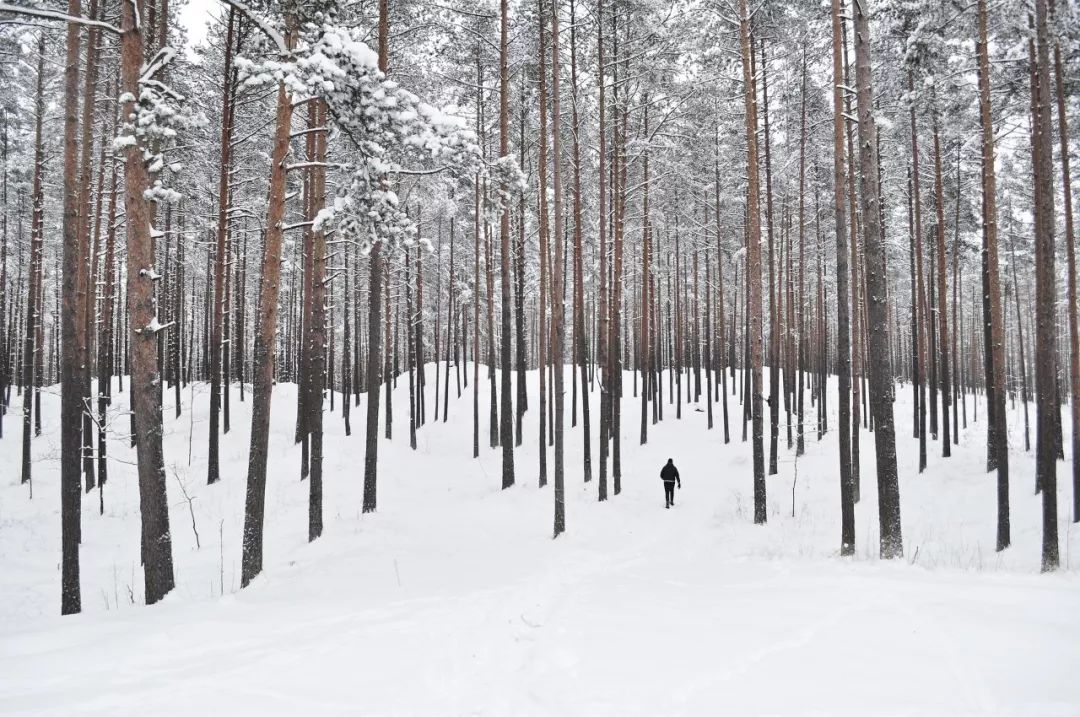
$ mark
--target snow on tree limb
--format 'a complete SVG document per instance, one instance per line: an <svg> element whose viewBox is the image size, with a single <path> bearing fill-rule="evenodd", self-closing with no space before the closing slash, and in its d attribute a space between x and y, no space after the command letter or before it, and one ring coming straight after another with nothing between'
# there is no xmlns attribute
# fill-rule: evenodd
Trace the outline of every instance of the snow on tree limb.
<svg viewBox="0 0 1080 717"><path fill-rule="evenodd" d="M59 11L29 6L22 6L5 3L0 3L0 11L14 14L73 23L96 28L120 35L121 31L116 26L106 22L95 20L81 16L73 16Z"/></svg>
<svg viewBox="0 0 1080 717"><path fill-rule="evenodd" d="M261 32L274 43L279 54L283 56L288 55L288 50L283 36L268 22L246 4L237 0L222 0L223 3L235 9L257 25Z"/></svg>

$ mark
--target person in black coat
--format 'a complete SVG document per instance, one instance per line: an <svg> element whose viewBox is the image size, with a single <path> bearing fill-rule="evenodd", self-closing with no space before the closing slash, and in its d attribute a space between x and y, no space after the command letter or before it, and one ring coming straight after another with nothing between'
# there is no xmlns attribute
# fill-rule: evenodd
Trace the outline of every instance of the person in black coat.
<svg viewBox="0 0 1080 717"><path fill-rule="evenodd" d="M673 464L673 460L670 457L667 462L660 472L660 476L664 484L665 496L665 508L670 508L674 503L674 492L676 485L681 489L681 482L678 470Z"/></svg>

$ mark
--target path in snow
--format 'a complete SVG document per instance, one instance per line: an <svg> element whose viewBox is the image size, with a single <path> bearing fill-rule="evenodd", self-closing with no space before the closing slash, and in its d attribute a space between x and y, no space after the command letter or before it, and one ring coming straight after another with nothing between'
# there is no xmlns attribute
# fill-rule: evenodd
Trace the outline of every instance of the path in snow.
<svg viewBox="0 0 1080 717"><path fill-rule="evenodd" d="M0 714L313 714L492 715L601 714L865 715L1080 714L1074 679L1080 660L1080 576L1074 556L1080 544L1066 514L1071 495L1061 479L1062 555L1070 566L1059 575L1038 575L1040 503L1030 492L1033 456L1015 455L1013 472L1013 547L1002 556L993 553L994 477L980 471L982 424L971 424L952 460L942 461L931 443L931 471L917 476L904 391L897 406L906 561L889 564L876 560L876 498L871 434L863 433L863 499L857 509L858 552L853 560L838 559L839 515L834 433L794 463L781 426L781 474L769 478L769 524L753 526L749 452L733 419L731 444L704 429L705 414L684 406L684 418L651 426L649 444L637 446L639 403L626 398L623 494L598 505L593 484L580 482L580 431L567 431L567 535L551 541L552 489L536 487L535 404L525 421L526 445L517 452L518 486L499 491L499 454L487 448L486 380L481 382L481 461L471 460L471 395L451 404L452 421L423 427L415 454L407 446L407 383L395 393L395 441L380 445L380 511L360 518L363 406L354 410L354 436L344 438L339 416L327 417L326 536L306 545L306 485L298 481L299 450L290 442L296 388L280 385L275 394L265 573L248 590L236 591L249 407L234 400L233 430L223 443L223 483L207 488L199 455L187 466L188 430L196 448L205 443L206 395L195 391L196 416L167 421L166 446L178 588L161 606L130 606L128 586L139 601L137 492L122 436L109 449L117 459L103 517L89 498L84 511L83 616L58 619L58 495L54 424L37 443L36 497L30 502L14 476L0 490ZM684 476L675 509L666 512L657 472L670 455ZM202 546L196 550L188 505L179 493L180 480L191 494ZM0 460L10 463L18 442L3 441ZM796 469L795 518L791 517L791 482Z"/></svg>

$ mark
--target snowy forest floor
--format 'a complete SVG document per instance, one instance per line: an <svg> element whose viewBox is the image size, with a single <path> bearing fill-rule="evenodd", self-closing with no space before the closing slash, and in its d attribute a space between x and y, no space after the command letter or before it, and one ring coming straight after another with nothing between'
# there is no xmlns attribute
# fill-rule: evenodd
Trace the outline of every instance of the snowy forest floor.
<svg viewBox="0 0 1080 717"><path fill-rule="evenodd" d="M995 554L995 476L985 473L985 411L963 431L952 458L941 459L939 442L929 443L929 470L917 474L917 442L911 438L911 387L901 387L896 401L905 559L879 562L873 434L862 431L862 499L856 508L857 555L839 559L840 515L835 432L806 438L806 455L795 461L781 416L779 475L768 477L768 525L754 526L750 445L741 442L741 408L730 402L732 443L724 446L719 404L709 433L704 412L685 405L681 421L665 399L663 423L649 426L649 443L638 446L640 407L628 372L623 406L623 493L598 504L596 479L583 484L581 426L570 431L570 379L567 373L567 533L552 541L553 487L537 488L537 374L532 371L524 445L515 452L517 486L500 491L500 452L488 448L488 383L481 369L481 459L472 460L472 387L451 401L449 423L434 422L434 368L428 365L428 417L414 453L408 446L408 381L402 376L394 393L394 441L380 443L378 513L361 516L364 405L353 409L353 435L345 438L339 407L325 419L325 536L307 544L307 485L299 480L300 447L293 444L296 386L276 387L271 425L264 572L248 589L237 590L251 406L232 388L232 430L222 441L222 483L205 486L208 391L201 383L183 391L183 415L174 420L172 390L165 393L165 449L177 589L160 605L144 608L139 553L138 492L125 415L117 417L102 516L97 493L83 497L82 616L59 618L59 400L55 386L43 396L44 434L34 441L34 498L19 483L19 398L0 449L0 714L102 714L629 715L1080 715L1080 528L1071 522L1070 462L1058 463L1062 571L1040 575L1041 501L1034 493L1034 453L1023 453L1022 413L1011 412L1013 547ZM665 510L658 471L668 457L674 458L684 480L673 510ZM835 424L835 377L830 382L830 427ZM127 393L116 395L115 412L126 409ZM594 462L598 395L593 392Z"/></svg>

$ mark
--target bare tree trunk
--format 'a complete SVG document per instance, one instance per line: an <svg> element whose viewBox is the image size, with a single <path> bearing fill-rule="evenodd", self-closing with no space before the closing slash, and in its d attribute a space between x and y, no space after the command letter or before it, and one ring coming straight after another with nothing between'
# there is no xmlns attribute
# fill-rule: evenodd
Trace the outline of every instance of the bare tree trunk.
<svg viewBox="0 0 1080 717"><path fill-rule="evenodd" d="M586 337L585 331L582 226L580 131L578 104L576 25L575 1L570 1L571 22L571 88L573 141L574 193L573 204L574 226L573 236L574 248L573 270L574 338L574 359L580 372L583 433L583 473L584 483L592 480L590 398L589 394Z"/></svg>
<svg viewBox="0 0 1080 717"><path fill-rule="evenodd" d="M455 217L450 216L450 260L448 284L448 298L446 344L445 357L445 374L443 404L443 423L448 420L448 407L450 376L451 354L453 349L455 362L457 365L456 350L456 339L454 331L455 285ZM459 397L460 395L460 382L459 384Z"/></svg>
<svg viewBox="0 0 1080 717"><path fill-rule="evenodd" d="M919 453L919 472L925 471L927 464L927 418L926 375L929 357L927 346L927 328L930 323L924 282L922 221L916 115L914 101L914 85L913 74L908 71L908 93L912 96L910 102L910 117L911 133L914 233L912 240L914 245L917 294L915 301L916 327L916 337L919 372L919 415L918 419Z"/></svg>
<svg viewBox="0 0 1080 717"><path fill-rule="evenodd" d="M142 529L143 562L146 602L151 605L163 598L174 586L168 507L163 455L160 377L157 371L158 329L155 293L154 251L150 221L150 205L144 194L151 182L142 156L145 148L136 142L125 149L125 220L128 258L127 289L131 338L131 393L135 427ZM122 3L121 82L124 95L130 98L139 97L143 47L142 32L136 20L135 0L128 0ZM123 117L129 117L135 112L134 101L124 102Z"/></svg>
<svg viewBox="0 0 1080 717"><path fill-rule="evenodd" d="M378 434L380 389L382 381L383 358L381 305L382 285L384 275L383 244L379 241L374 241L369 254L368 311L368 358L365 382L367 394L365 437L364 480L362 504L362 512L374 512L377 506L377 476ZM379 0L378 43L378 63L380 71L384 73L388 72L388 0ZM386 404L392 403L388 386ZM390 351L388 344L384 350Z"/></svg>
<svg viewBox="0 0 1080 717"><path fill-rule="evenodd" d="M1064 81L1064 71L1061 55L1060 40L1055 37L1054 48L1055 84L1059 125L1059 133L1063 194L1063 211L1065 219L1065 240L1067 252L1067 286L1070 364L1070 381L1072 436L1073 500L1073 522L1080 522L1080 433L1080 322L1078 312L1076 241L1072 208L1072 194L1068 138L1068 129ZM1054 12L1054 5L1052 0L1049 6L1050 13Z"/></svg>
<svg viewBox="0 0 1080 717"><path fill-rule="evenodd" d="M311 245L309 249L312 265L311 300L311 320L307 327L308 339L304 342L306 350L310 352L308 388L306 425L310 441L309 511L309 542L320 537L323 529L322 503L323 433L323 395L326 382L327 363L326 358L326 298L327 280L326 275L327 247L324 233L317 229L311 232ZM318 164L312 170L312 197L309 220L313 220L325 206L325 180L326 132L322 130L326 120L327 109L323 101L313 101L309 106L309 125L315 130L311 134L314 145L314 161Z"/></svg>
<svg viewBox="0 0 1080 717"><path fill-rule="evenodd" d="M727 389L727 372L724 365L725 347L725 334L724 329L725 311L724 302L725 298L723 268L724 253L721 238L720 193L719 162L718 157L714 165L714 194L717 241L717 329L718 333L717 348L718 371L720 375L724 432L724 444L730 443L730 434ZM719 134L716 141L719 145Z"/></svg>
<svg viewBox="0 0 1080 717"><path fill-rule="evenodd" d="M523 416L527 408L527 371L524 297L525 289L525 225L526 209L524 192L519 192L518 219L518 234L514 252L515 294L515 363L517 378L516 386L517 398L515 414L515 446L520 446L523 440L522 427ZM525 137L526 109L524 89L526 75L522 72L519 114L519 167L525 167L526 141ZM450 340L448 327L447 340ZM447 372L447 383L450 376Z"/></svg>
<svg viewBox="0 0 1080 717"><path fill-rule="evenodd" d="M986 0L978 0L978 31L977 52L978 56L982 163L981 168L983 212L983 239L985 250L986 297L983 305L988 305L989 323L986 363L991 367L987 377L988 424L993 427L988 431L989 453L997 470L997 534L996 549L1001 552L1011 544L1009 492L1009 463L1005 395L1006 389L1004 327L998 258L994 134L991 107L991 91L987 25L988 21Z"/></svg>
<svg viewBox="0 0 1080 717"><path fill-rule="evenodd" d="M547 393L547 375L549 359L548 346L549 337L547 319L548 285L548 219L547 196L547 116L546 23L547 14L544 0L538 0L539 41L538 64L540 137L538 162L539 204L539 320L538 358L539 392L539 486L544 487L547 482L547 422L548 418Z"/></svg>
<svg viewBox="0 0 1080 717"><path fill-rule="evenodd" d="M98 471L99 511L103 513L103 488L108 478L107 441L107 412L111 402L112 389L111 384L114 355L114 310L117 279L115 249L117 190L117 166L114 161L111 168L110 193L107 215L106 244L103 270L105 274L102 293L102 330L99 339L98 373L99 377L98 428ZM183 317L178 311L173 331L179 336ZM180 231L178 246L178 263L182 262L183 230ZM177 293L182 294L182 271L178 274ZM112 136L116 134L117 119L115 111L112 123ZM179 370L177 370L176 384L179 388Z"/></svg>
<svg viewBox="0 0 1080 717"><path fill-rule="evenodd" d="M856 157L851 133L845 123L847 168L846 175L847 181L849 261L848 265L850 294L849 320L851 393L850 448L851 457L850 464L853 501L858 504L861 496L860 420L861 416L860 391L862 376L862 316L860 299L861 289L859 240L859 220L855 174ZM844 83L846 87L851 86L846 21L841 24L842 59ZM844 114L851 117L851 92L844 92ZM846 6L841 0L841 14L846 13Z"/></svg>
<svg viewBox="0 0 1080 717"><path fill-rule="evenodd" d="M884 271L884 256L885 248L880 229L881 216L876 127L872 111L873 97L871 71L869 21L862 2L854 2L855 57L858 100L858 126L860 153L860 173L869 323L870 408L873 412L880 530L880 554L883 559L902 557L903 553L893 411L892 403L895 384L890 368L887 300L887 278Z"/></svg>
<svg viewBox="0 0 1080 717"><path fill-rule="evenodd" d="M805 233L805 183L806 143L806 90L807 66L805 48L802 55L800 91L799 188L799 268L797 348L798 365L796 451L797 457L805 454L804 421L804 378L806 371L806 334L807 322L805 318L806 310L804 273L805 259L804 245Z"/></svg>
<svg viewBox="0 0 1080 717"><path fill-rule="evenodd" d="M45 32L39 34L35 101L34 160L31 200L32 207L30 261L24 332L24 346L22 367L23 413L21 483L31 484L31 422L34 394L34 370L36 362L35 352L42 352L45 347L36 342L40 321L39 297L42 291L43 233L44 198L43 194L44 150L42 129L45 111L44 96L44 58L46 49Z"/></svg>
<svg viewBox="0 0 1080 717"><path fill-rule="evenodd" d="M748 180L747 197L747 281L749 288L748 312L750 329L747 339L749 344L752 379L751 389L752 413L754 498L754 524L764 524L767 520L765 470L763 444L762 403L762 355L763 351L761 329L762 306L761 289L759 192L757 138L757 107L754 78L751 68L752 48L750 34L750 19L746 0L740 0L740 30L746 123Z"/></svg>
<svg viewBox="0 0 1080 717"><path fill-rule="evenodd" d="M222 89L222 117L220 133L221 152L218 187L218 209L216 239L216 258L214 270L214 297L210 352L210 396L209 435L207 465L207 482L211 485L220 479L219 459L221 386L221 366L224 300L224 275L227 259L229 198L230 194L231 141L232 123L231 94L232 57L235 11L230 7L225 42L225 50Z"/></svg>
<svg viewBox="0 0 1080 717"><path fill-rule="evenodd" d="M61 525L62 563L61 613L65 615L81 612L81 597L79 581L79 546L81 535L80 489L82 440L82 378L80 368L81 345L79 327L82 316L78 310L78 280L80 255L77 167L79 119L78 114L78 85L81 36L78 23L68 22L64 79L63 200L63 261L62 284L63 306L60 313L62 330L60 365L61 400ZM68 0L68 15L81 16L80 0Z"/></svg>
<svg viewBox="0 0 1080 717"><path fill-rule="evenodd" d="M647 442L648 413L649 352L650 347L648 318L649 310L649 267L650 251L649 246L651 237L649 215L649 152L647 144L643 153L643 198L642 237L641 294L639 334L639 366L642 378L640 435L639 441L642 446ZM648 96L646 92L642 102L644 106L644 131L647 142L648 140Z"/></svg>
<svg viewBox="0 0 1080 717"><path fill-rule="evenodd" d="M832 0L834 167L834 206L836 253L837 355L836 362L839 381L839 461L841 492L842 526L841 555L853 555L855 548L854 504L854 487L851 462L851 431L859 428L851 425L851 365L848 275L848 252L846 228L845 165L845 121L844 117L841 12L840 0Z"/></svg>
<svg viewBox="0 0 1080 717"><path fill-rule="evenodd" d="M274 139L271 156L265 241L260 282L253 360L252 415L243 540L241 586L245 587L261 572L270 409L272 396L275 346L286 196L286 169L293 105L284 85L278 86ZM292 47L296 30L296 16L289 12L285 17L287 47ZM365 496L368 483L365 476Z"/></svg>
<svg viewBox="0 0 1080 717"><path fill-rule="evenodd" d="M511 341L511 256L509 208L504 206L500 218L501 290L501 408L500 440L502 448L502 488L506 489L514 484L514 418L512 400L512 372L513 361ZM500 7L500 158L509 157L509 90L507 45L508 23L508 9L507 0L500 0ZM507 186L500 186L499 190L504 193L508 191Z"/></svg>
<svg viewBox="0 0 1080 717"><path fill-rule="evenodd" d="M564 412L564 314L562 298L564 286L563 188L561 170L561 122L560 99L559 16L558 0L554 0L552 7L552 146L553 164L555 244L553 275L553 340L552 351L555 366L554 381L554 417L553 428L555 441L554 450L554 538L565 532L564 439L563 434Z"/></svg>
<svg viewBox="0 0 1080 717"><path fill-rule="evenodd" d="M777 459L779 424L779 320L775 252L775 236L772 191L771 152L768 98L767 63L764 38L760 42L761 54L761 66L764 131L764 139L766 214L769 251L769 340L770 392L768 402L770 410L769 464L768 475L777 474Z"/></svg>
<svg viewBox="0 0 1080 717"><path fill-rule="evenodd" d="M91 26L87 32L87 38L81 128L78 211L79 262L77 280L78 303L76 308L81 323L78 328L79 369L81 373L82 391L80 398L82 431L82 466L86 492L90 492L95 485L95 466L93 458L93 428L91 402L91 365L89 319L92 309L90 277L90 214L92 179L92 156L94 141L93 132L97 85L97 47L99 31ZM91 0L89 10L90 17L94 19L97 15L97 0Z"/></svg>
<svg viewBox="0 0 1080 717"><path fill-rule="evenodd" d="M599 168L598 172L599 190L599 298L597 348L597 358L601 374L601 388L598 498L601 502L607 499L607 463L611 417L611 375L608 342L610 332L609 323L607 241L608 212L607 195L607 140L604 65L604 38L603 34L604 14L603 0L597 0L597 69L599 97L598 107L599 117Z"/></svg>
<svg viewBox="0 0 1080 717"><path fill-rule="evenodd" d="M940 143L935 109L933 133L935 177L935 201L937 248L937 306L939 358L939 367L938 376L940 381L941 403L942 457L951 457L951 446L949 418L951 387L950 381L948 325L946 301L947 291L945 251L943 184L942 179Z"/></svg>
<svg viewBox="0 0 1080 717"><path fill-rule="evenodd" d="M1054 193L1052 152L1052 129L1049 46L1050 42L1046 0L1035 0L1035 17L1037 45L1037 62L1033 125L1033 159L1035 187L1036 313L1036 391L1037 410L1036 469L1038 483L1042 490L1043 522L1042 571L1052 571L1059 567L1056 467L1055 413L1060 414L1057 393L1057 342Z"/></svg>

